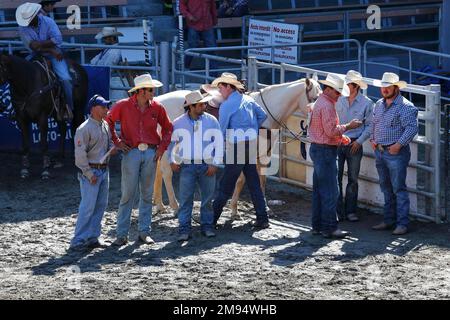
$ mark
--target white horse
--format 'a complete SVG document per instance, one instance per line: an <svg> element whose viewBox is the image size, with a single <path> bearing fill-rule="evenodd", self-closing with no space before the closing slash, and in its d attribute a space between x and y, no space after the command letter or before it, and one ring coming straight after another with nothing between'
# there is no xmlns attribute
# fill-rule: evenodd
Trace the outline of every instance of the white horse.
<svg viewBox="0 0 450 320"><path fill-rule="evenodd" d="M315 79L302 79L296 81L280 84L268 86L258 91L250 93L250 96L265 109L268 117L261 126L267 129L279 129L285 126L286 120L296 109L306 118L308 112L309 104L313 103L317 98L321 91L320 86ZM175 196L172 181L172 173L166 152L163 156L158 166L155 180L154 191L154 200L157 212L166 211L162 199L162 178L164 180L169 200L169 206L174 210L178 210L178 203ZM173 120L184 113L183 105L185 95L191 91L179 90L159 96L155 99L162 103L165 108L170 119ZM238 218L237 204L240 194L245 182L245 178L242 173L238 180L231 200L232 218ZM261 185L264 193L265 183L265 175L260 175Z"/></svg>

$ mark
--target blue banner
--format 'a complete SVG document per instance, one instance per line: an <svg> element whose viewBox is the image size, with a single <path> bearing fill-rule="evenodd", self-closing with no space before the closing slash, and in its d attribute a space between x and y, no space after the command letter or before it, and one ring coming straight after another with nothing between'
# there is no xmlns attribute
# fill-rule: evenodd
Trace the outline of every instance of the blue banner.
<svg viewBox="0 0 450 320"><path fill-rule="evenodd" d="M84 112L86 116L90 113L87 107L87 100L95 94L99 94L108 99L109 99L110 75L110 67L105 67L83 66L88 75L88 95L86 103L84 107ZM22 142L21 134L17 124L10 121L5 114L0 114L0 150L21 150ZM48 123L49 128L47 137L49 144L49 150L57 150L59 146L60 135L57 123L53 118L49 118ZM40 150L40 134L37 124L32 123L30 132L31 150ZM72 136L69 125L65 140L66 138L66 150L71 147L71 142Z"/></svg>

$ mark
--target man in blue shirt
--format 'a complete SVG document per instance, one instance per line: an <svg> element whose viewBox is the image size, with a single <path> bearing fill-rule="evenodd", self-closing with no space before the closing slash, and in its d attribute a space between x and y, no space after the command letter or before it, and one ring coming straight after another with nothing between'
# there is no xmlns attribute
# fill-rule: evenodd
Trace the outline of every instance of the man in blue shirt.
<svg viewBox="0 0 450 320"><path fill-rule="evenodd" d="M191 235L191 223L194 195L197 183L200 188L201 199L200 218L202 234L208 238L215 236L213 225L214 217L211 204L215 189L217 165L222 163L223 153L223 138L217 118L205 112L206 107L205 103L214 98L209 95L203 96L199 90L187 94L184 107L187 112L173 121L173 127L172 142L169 147L168 151L171 167L174 172L180 172L180 190L179 194L180 200L180 207L178 212L179 226L179 241L187 241Z"/></svg>
<svg viewBox="0 0 450 320"><path fill-rule="evenodd" d="M41 55L47 58L51 61L54 71L62 83L64 89L65 99L71 111L73 112L73 102L71 78L67 64L65 60L61 49L62 41L62 36L60 31L54 20L46 16L39 15L41 8L40 4L27 2L19 6L16 11L16 20L19 25L19 33L26 48L31 52L30 59L35 55Z"/></svg>
<svg viewBox="0 0 450 320"><path fill-rule="evenodd" d="M383 98L376 102L373 115L371 134L371 141L375 152L377 169L380 181L380 186L385 198L384 213L384 221L372 228L376 230L387 230L395 227L393 235L401 235L407 233L409 220L408 216L410 203L406 183L407 169L411 154L409 144L418 132L418 109L409 101L400 94L400 90L408 85L403 81L399 81L399 76L393 73L385 72L381 81L375 81L374 85L380 87Z"/></svg>
<svg viewBox="0 0 450 320"><path fill-rule="evenodd" d="M347 72L345 80L350 92L348 97L341 96L336 103L336 110L338 114L340 123L348 123L354 119L362 121L363 125L357 128L349 130L345 133L351 140L350 145L342 145L338 147L338 178L339 194L337 206L337 211L340 222L345 217L350 221L354 222L359 220L357 213L358 187L358 179L363 151L362 144L369 138L374 104L371 99L361 93L359 89L367 89L368 85L363 79L361 74L353 69ZM347 163L347 171L348 181L345 192L345 198L344 200L342 182L345 163Z"/></svg>
<svg viewBox="0 0 450 320"><path fill-rule="evenodd" d="M214 217L216 224L223 210L223 208L232 195L237 180L242 172L244 173L256 212L256 219L255 228L269 228L269 222L266 207L266 202L261 187L259 177L256 166L256 147L259 129L267 117L266 113L262 107L256 103L254 99L247 95L241 94L239 90L244 90L243 85L239 82L234 74L224 72L221 76L213 81L212 85L219 88L221 94L225 100L222 104L219 111L219 120L221 129L227 143L226 152L226 162L223 177L221 181L217 195L213 203Z"/></svg>

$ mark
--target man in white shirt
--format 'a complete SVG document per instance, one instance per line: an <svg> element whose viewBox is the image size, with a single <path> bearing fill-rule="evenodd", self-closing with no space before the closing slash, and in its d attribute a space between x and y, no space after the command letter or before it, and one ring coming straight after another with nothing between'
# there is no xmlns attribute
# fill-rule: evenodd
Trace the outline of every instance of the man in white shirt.
<svg viewBox="0 0 450 320"><path fill-rule="evenodd" d="M91 60L90 64L98 66L109 66L118 65L122 60L122 56L121 49L109 48L105 48L97 55ZM116 27L104 27L101 32L96 35L94 39L101 39L103 44L108 45L118 45L118 37L123 35L122 33L117 31Z"/></svg>

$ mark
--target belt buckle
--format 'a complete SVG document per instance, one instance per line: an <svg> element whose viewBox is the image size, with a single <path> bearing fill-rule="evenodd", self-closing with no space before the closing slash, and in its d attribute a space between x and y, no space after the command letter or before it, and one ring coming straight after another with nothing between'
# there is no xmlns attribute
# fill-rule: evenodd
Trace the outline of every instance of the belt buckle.
<svg viewBox="0 0 450 320"><path fill-rule="evenodd" d="M148 148L148 144L144 143L140 143L138 146L138 149L141 151L146 151Z"/></svg>

